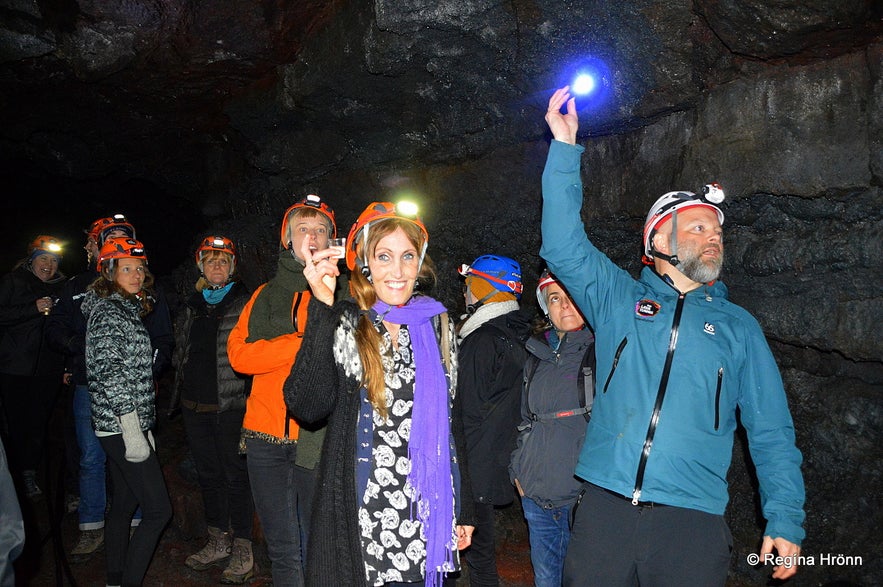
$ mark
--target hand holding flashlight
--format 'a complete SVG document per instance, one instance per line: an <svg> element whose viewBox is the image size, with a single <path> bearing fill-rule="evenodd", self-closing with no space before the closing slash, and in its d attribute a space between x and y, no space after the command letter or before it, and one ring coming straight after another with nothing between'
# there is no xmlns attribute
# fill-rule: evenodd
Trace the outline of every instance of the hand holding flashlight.
<svg viewBox="0 0 883 587"><path fill-rule="evenodd" d="M573 145L576 145L576 136L578 128L578 118L576 110L575 99L569 92L570 87L566 86L557 90L550 99L545 119L552 133L554 139L563 142ZM566 105L566 112L562 113L560 109Z"/></svg>
<svg viewBox="0 0 883 587"><path fill-rule="evenodd" d="M54 303L51 297L46 296L36 300L36 306L38 311L44 315L49 315Z"/></svg>

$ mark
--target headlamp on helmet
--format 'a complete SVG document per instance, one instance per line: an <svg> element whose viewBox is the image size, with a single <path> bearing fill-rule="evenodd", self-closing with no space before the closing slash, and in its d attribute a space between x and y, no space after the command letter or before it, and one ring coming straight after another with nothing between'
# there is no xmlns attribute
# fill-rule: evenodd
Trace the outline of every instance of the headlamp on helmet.
<svg viewBox="0 0 883 587"><path fill-rule="evenodd" d="M322 201L318 195L310 194L291 206L286 210L283 216L280 237L280 243L283 248L288 250L291 246L290 229L289 227L291 218L298 210L305 209L312 209L328 220L331 228L329 238L336 238L336 224L334 212L330 206Z"/></svg>
<svg viewBox="0 0 883 587"><path fill-rule="evenodd" d="M225 253L231 256L231 260L235 260L236 251L233 241L223 236L207 236L202 240L195 253L196 263L199 265L203 260L205 254L214 251Z"/></svg>
<svg viewBox="0 0 883 587"><path fill-rule="evenodd" d="M136 238L134 226L128 221L125 215L121 214L115 214L112 216L99 219L93 222L87 232L88 238L94 241L100 246L105 242L112 232L119 230L123 232L127 238Z"/></svg>
<svg viewBox="0 0 883 587"><path fill-rule="evenodd" d="M28 255L32 257L36 254L41 254L48 253L60 258L62 254L63 248L62 242L54 236L48 235L39 235L28 245Z"/></svg>
<svg viewBox="0 0 883 587"><path fill-rule="evenodd" d="M111 270L115 261L119 259L128 258L141 259L147 265L147 259L146 252L143 245L140 241L130 238L117 237L108 239L102 246L99 252L98 264Z"/></svg>
<svg viewBox="0 0 883 587"><path fill-rule="evenodd" d="M676 249L677 215L679 211L695 207L707 207L715 212L721 225L724 223L724 214L718 205L724 201L725 195L723 190L719 183L705 184L698 194L686 191L677 191L669 192L660 197L652 206L646 218L643 235L644 253L645 262L651 262L657 252L654 251L652 241L659 227L670 218L673 224L672 229L672 257L676 261L672 264L677 266Z"/></svg>
<svg viewBox="0 0 883 587"><path fill-rule="evenodd" d="M347 240L346 265L352 272L357 266L364 275L369 276L367 256L368 255L367 246L369 230L372 225L385 220L397 218L406 220L416 225L424 236L424 242L419 256L418 267L421 267L427 250L429 237L425 225L419 217L417 205L411 202L403 201L397 203L387 202L373 202L362 212L351 228ZM356 251L360 241L362 245L362 259L357 258Z"/></svg>

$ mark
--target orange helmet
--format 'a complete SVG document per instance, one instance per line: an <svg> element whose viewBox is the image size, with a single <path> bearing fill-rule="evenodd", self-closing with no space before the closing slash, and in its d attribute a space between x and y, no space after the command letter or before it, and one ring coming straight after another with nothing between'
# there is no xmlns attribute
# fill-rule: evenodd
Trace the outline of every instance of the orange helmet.
<svg viewBox="0 0 883 587"><path fill-rule="evenodd" d="M429 239L427 230L424 224L417 214L417 206L409 202L400 202L396 204L389 202L373 202L362 212L351 228L347 240L346 265L352 271L358 266L363 272L367 270L367 258L357 259L356 254L357 245L360 240L366 244L370 227L374 223L386 219L399 218L409 221L419 227L424 237L423 249L420 254L419 264L422 265ZM367 254L363 250L363 255Z"/></svg>
<svg viewBox="0 0 883 587"><path fill-rule="evenodd" d="M111 231L118 230L125 232L128 238L135 239L135 230L133 225L129 223L124 214L116 214L112 216L95 220L87 231L88 238L93 240L101 246Z"/></svg>
<svg viewBox="0 0 883 587"><path fill-rule="evenodd" d="M216 251L226 253L230 255L233 263L235 263L236 253L235 247L233 241L223 236L206 236L201 242L196 251L195 258L198 266L202 261L203 253L207 252Z"/></svg>
<svg viewBox="0 0 883 587"><path fill-rule="evenodd" d="M40 254L45 253L51 254L57 257L61 257L63 247L61 241L55 237L48 235L38 235L28 246L28 255L30 256L37 252Z"/></svg>
<svg viewBox="0 0 883 587"><path fill-rule="evenodd" d="M296 210L304 208L310 208L323 215L330 221L331 229L331 233L330 238L336 238L336 225L335 216L332 208L322 201L320 197L313 194L309 194L288 208L283 215L280 237L281 246L285 249L289 248L290 244L289 225L290 217Z"/></svg>
<svg viewBox="0 0 883 587"><path fill-rule="evenodd" d="M102 265L106 263L112 264L114 260L125 258L129 258L142 259L147 265L147 256L143 245L141 242L131 238L118 237L108 239L101 247L98 258L98 264Z"/></svg>

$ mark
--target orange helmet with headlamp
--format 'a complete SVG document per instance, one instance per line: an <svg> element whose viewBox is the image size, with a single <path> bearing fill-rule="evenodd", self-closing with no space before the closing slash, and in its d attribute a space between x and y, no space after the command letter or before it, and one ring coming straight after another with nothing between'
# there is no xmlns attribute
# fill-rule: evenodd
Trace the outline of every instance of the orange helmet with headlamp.
<svg viewBox="0 0 883 587"><path fill-rule="evenodd" d="M198 266L201 263L206 253L213 252L218 252L225 253L231 256L231 263L235 263L236 255L235 247L233 241L223 236L206 236L200 243L195 253L195 259Z"/></svg>
<svg viewBox="0 0 883 587"><path fill-rule="evenodd" d="M119 230L125 233L127 238L136 238L135 229L123 214L115 214L113 216L99 219L94 221L90 226L90 228L86 231L89 239L93 240L101 246L107 238L109 234L116 230Z"/></svg>
<svg viewBox="0 0 883 587"><path fill-rule="evenodd" d="M103 267L112 268L114 261L119 259L128 258L141 259L147 265L147 256L143 245L140 241L130 238L118 237L108 239L101 247L98 258L98 264Z"/></svg>
<svg viewBox="0 0 883 587"><path fill-rule="evenodd" d="M230 260L228 278L232 276L235 271L236 257L236 251L233 241L223 236L217 235L204 237L195 251L195 261L202 275L204 272L203 264L206 258L213 253L221 253L229 255Z"/></svg>
<svg viewBox="0 0 883 587"><path fill-rule="evenodd" d="M424 241L418 265L422 266L429 240L428 233L424 224L417 214L417 206L409 202L400 202L396 204L389 202L373 202L361 213L357 220L352 226L347 239L346 263L348 268L352 271L358 266L363 273L367 270L367 251L364 250L364 246L367 242L370 228L372 224L389 219L401 219L411 222L419 228L423 235ZM357 259L357 247L360 241L363 245L363 259Z"/></svg>
<svg viewBox="0 0 883 587"><path fill-rule="evenodd" d="M39 235L28 245L28 255L31 256L36 252L43 253L48 253L60 258L62 255L63 246L61 241L55 237L50 235Z"/></svg>
<svg viewBox="0 0 883 587"><path fill-rule="evenodd" d="M302 209L313 210L317 213L325 217L330 223L331 231L329 238L334 238L336 235L336 224L334 212L330 206L321 200L319 196L313 194L309 194L286 210L283 216L280 235L280 243L283 249L288 249L291 245L291 240L289 231L289 227L291 218L297 211Z"/></svg>

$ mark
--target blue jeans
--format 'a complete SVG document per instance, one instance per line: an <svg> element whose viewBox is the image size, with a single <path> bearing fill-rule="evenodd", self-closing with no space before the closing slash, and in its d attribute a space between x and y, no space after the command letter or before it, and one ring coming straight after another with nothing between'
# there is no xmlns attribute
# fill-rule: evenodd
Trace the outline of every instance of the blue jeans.
<svg viewBox="0 0 883 587"><path fill-rule="evenodd" d="M528 525L531 551L531 560L534 571L536 587L561 587L562 583L564 563L570 537L569 521L572 505L549 508L544 508L531 498L523 497L522 502L523 513Z"/></svg>
<svg viewBox="0 0 883 587"><path fill-rule="evenodd" d="M248 471L255 508L261 523L266 541L274 585L278 587L300 587L304 585L304 565L311 508L316 479L316 471L303 468L295 465L297 444L272 444L261 439L247 438L246 442Z"/></svg>
<svg viewBox="0 0 883 587"><path fill-rule="evenodd" d="M105 469L106 455L92 427L91 418L91 404L88 386L78 385L74 387L73 408L73 415L78 444L80 449L79 476L80 501L78 506L79 530L85 530L103 528L105 524L106 490Z"/></svg>

